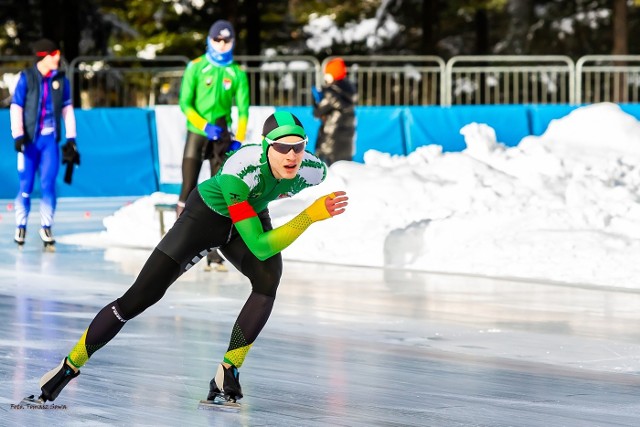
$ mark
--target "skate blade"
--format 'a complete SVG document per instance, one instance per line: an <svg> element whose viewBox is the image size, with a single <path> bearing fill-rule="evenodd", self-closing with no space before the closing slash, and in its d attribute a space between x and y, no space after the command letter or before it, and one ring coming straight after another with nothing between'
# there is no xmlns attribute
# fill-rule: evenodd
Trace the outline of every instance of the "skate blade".
<svg viewBox="0 0 640 427"><path fill-rule="evenodd" d="M27 405L40 406L45 404L44 400L40 398L35 398L34 394L29 396L24 398L23 398L20 404Z"/></svg>
<svg viewBox="0 0 640 427"><path fill-rule="evenodd" d="M217 398L214 400L200 400L198 407L198 409L211 410L217 410L238 411L241 407L240 403L225 400L221 398Z"/></svg>
<svg viewBox="0 0 640 427"><path fill-rule="evenodd" d="M221 264L217 264L215 267L215 271L218 272L228 272L229 270L225 265Z"/></svg>
<svg viewBox="0 0 640 427"><path fill-rule="evenodd" d="M54 244L45 244L44 247L44 252L55 252L56 250L56 248Z"/></svg>

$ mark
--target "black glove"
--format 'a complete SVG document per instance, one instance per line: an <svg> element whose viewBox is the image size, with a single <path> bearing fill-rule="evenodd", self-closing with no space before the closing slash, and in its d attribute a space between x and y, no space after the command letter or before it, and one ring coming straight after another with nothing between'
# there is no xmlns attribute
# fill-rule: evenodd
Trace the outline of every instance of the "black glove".
<svg viewBox="0 0 640 427"><path fill-rule="evenodd" d="M75 138L69 138L66 142L62 147L62 163L67 164L74 165L72 164L80 165L80 157L75 140Z"/></svg>
<svg viewBox="0 0 640 427"><path fill-rule="evenodd" d="M16 153L17 152L19 153L24 151L24 148L27 143L27 141L25 139L24 135L17 137L14 140Z"/></svg>
<svg viewBox="0 0 640 427"><path fill-rule="evenodd" d="M77 149L77 146L75 142L75 138L69 138L66 143L62 147L62 163L67 165L65 172L64 181L67 185L72 183L72 178L75 165L80 165L80 155Z"/></svg>

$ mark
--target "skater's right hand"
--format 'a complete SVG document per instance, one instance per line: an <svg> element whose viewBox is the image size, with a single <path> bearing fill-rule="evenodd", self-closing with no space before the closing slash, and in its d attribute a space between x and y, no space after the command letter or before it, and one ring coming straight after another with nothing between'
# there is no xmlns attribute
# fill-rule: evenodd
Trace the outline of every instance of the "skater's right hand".
<svg viewBox="0 0 640 427"><path fill-rule="evenodd" d="M214 125L207 123L203 129L207 136L210 140L216 140L220 139L223 130L220 126Z"/></svg>
<svg viewBox="0 0 640 427"><path fill-rule="evenodd" d="M24 135L23 135L16 137L14 140L15 148L16 152L21 153L19 152L24 152L24 148L27 142L25 139Z"/></svg>

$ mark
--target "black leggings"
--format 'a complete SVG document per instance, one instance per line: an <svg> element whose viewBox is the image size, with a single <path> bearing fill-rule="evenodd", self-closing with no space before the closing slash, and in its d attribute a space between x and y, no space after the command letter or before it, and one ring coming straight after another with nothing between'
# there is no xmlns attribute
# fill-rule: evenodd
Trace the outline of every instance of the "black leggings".
<svg viewBox="0 0 640 427"><path fill-rule="evenodd" d="M183 212L153 252L133 285L118 301L126 319L131 319L161 299L168 288L177 278L210 252L213 248L218 247L228 260L251 281L253 291L268 296L275 297L282 272L282 254L277 254L261 262L248 248L233 226L231 220L212 211L202 200L198 191L194 190L189 197ZM265 231L273 229L267 209L258 215Z"/></svg>
<svg viewBox="0 0 640 427"><path fill-rule="evenodd" d="M120 298L104 307L96 316L81 339L69 355L77 366L82 366L92 354L110 341L117 334L127 321L135 317L160 300L171 285L186 271L217 246L229 261L251 281L252 292L240 313L233 328L228 351L224 359L240 367L248 350L268 320L272 309L282 272L282 258L280 253L261 261L251 252L237 232L230 219L213 212L203 201L195 189L189 196L183 213L153 251L133 284ZM258 214L265 231L273 229L267 209Z"/></svg>
<svg viewBox="0 0 640 427"><path fill-rule="evenodd" d="M203 161L208 159L210 164L211 176L215 175L224 161L226 154L231 142L231 136L227 131L223 132L220 140L211 143L206 136L201 135L188 131L184 151L182 165L182 184L179 197L179 201L184 202L197 184L197 180L202 166Z"/></svg>

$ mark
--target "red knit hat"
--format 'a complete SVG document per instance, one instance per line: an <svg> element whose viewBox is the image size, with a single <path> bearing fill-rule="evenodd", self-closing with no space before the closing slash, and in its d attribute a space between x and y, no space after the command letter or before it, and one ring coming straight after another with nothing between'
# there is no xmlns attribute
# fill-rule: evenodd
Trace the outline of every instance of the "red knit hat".
<svg viewBox="0 0 640 427"><path fill-rule="evenodd" d="M342 58L334 58L327 63L325 67L325 74L329 74L333 77L334 81L338 81L343 79L346 77L347 71L345 63Z"/></svg>

